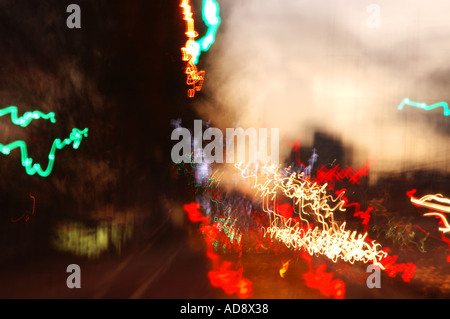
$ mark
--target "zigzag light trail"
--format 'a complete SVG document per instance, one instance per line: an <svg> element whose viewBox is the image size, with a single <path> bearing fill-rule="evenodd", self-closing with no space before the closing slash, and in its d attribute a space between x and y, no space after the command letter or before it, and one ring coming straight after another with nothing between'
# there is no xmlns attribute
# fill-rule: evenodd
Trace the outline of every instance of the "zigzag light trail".
<svg viewBox="0 0 450 319"><path fill-rule="evenodd" d="M43 177L49 176L53 168L55 160L55 154L57 149L61 150L66 146L72 144L73 149L78 149L79 146L83 137L87 137L88 130L87 128L82 131L74 127L69 137L63 140L57 138L54 141L48 156L49 161L46 169L43 169L39 163L33 163L33 159L28 157L27 145L24 141L18 140L6 145L0 144L0 152L5 155L9 155L12 150L19 148L21 152L21 162L27 173L27 174L32 175L37 174Z"/></svg>
<svg viewBox="0 0 450 319"><path fill-rule="evenodd" d="M440 102L430 105L425 104L427 103L420 103L412 101L407 98L405 98L398 107L399 111L403 109L404 105L408 105L423 109L428 111L439 107L441 107L445 110L443 112L444 116L449 116L450 114L450 110L448 104L445 102Z"/></svg>
<svg viewBox="0 0 450 319"><path fill-rule="evenodd" d="M272 248L277 252L291 249L301 253L302 257L307 259L313 256L322 256L340 265L339 260L349 264L357 262L377 264L388 276L393 278L402 273L401 278L404 282L409 282L413 277L417 266L412 263L397 263L398 255L390 255L390 248L384 248L369 237L367 229L362 232L348 230L346 222L337 221L334 217L336 213L345 214L348 201L344 196L345 188L330 195L328 184L319 184L304 173L291 173L290 167L284 167L241 163L234 166L238 174L226 174L219 168L213 170L208 177L209 182L196 184L196 189L203 189L195 193L200 196L205 214L198 210L194 216L189 216L189 220L205 223L200 229L203 236L217 252L222 246L223 252L232 252L243 248L239 245L245 245L245 251L262 249L267 250ZM239 206L236 215L225 209L226 203L220 201L221 177L228 177L229 181L243 186L243 198L252 198L251 205L255 205L248 210L243 206ZM331 273L309 271L308 276L312 288L319 289L324 295L342 299L345 292L344 282L332 280L323 282L322 278L333 278ZM177 165L185 168L176 170L193 178L196 170L201 168L194 162ZM240 223L237 239L231 228L221 229L220 217L228 223L230 219ZM217 212L207 205L201 198L211 196L211 200L217 204ZM411 240L403 244L414 243L418 245L428 238L428 235L419 242L412 242L410 237L405 235L404 240ZM288 265L283 263L284 267L279 270L282 278ZM353 215L358 216L357 212L369 214L369 209L365 212L360 212L358 207ZM213 223L209 216L213 216L219 212ZM240 200L233 196L225 200ZM284 200L292 199L292 205ZM264 243L261 235L266 239ZM250 188L253 192L247 193ZM226 186L222 191L228 190ZM193 203L198 208L198 203Z"/></svg>
<svg viewBox="0 0 450 319"><path fill-rule="evenodd" d="M445 197L441 194L430 194L423 196L419 199L413 196L417 190L415 189L407 192L407 196L409 196L411 201L414 205L418 207L422 207L430 209L430 212L423 214L423 216L434 216L440 218L442 223L445 227L439 227L439 231L441 231L444 233L450 232L450 225L445 215L438 212L450 213L450 199ZM436 201L440 203L447 204L445 205L437 204L432 201Z"/></svg>
<svg viewBox="0 0 450 319"><path fill-rule="evenodd" d="M11 151L15 149L20 149L21 153L21 163L28 175L32 175L37 174L43 177L48 177L50 174L53 168L55 160L55 154L57 150L60 150L69 145L72 144L73 149L78 149L83 138L88 136L88 127L83 130L73 128L68 138L63 140L56 138L53 142L51 149L48 156L48 163L45 169L38 163L33 163L33 159L28 156L27 145L25 141L19 140L13 142L5 145L0 143L0 153L6 155L10 155ZM49 120L53 123L56 123L55 113L53 112L46 114L39 111L25 112L21 118L17 116L18 112L17 107L11 106L0 110L0 117L11 113L11 120L14 125L25 127L29 125L34 120L41 119Z"/></svg>
<svg viewBox="0 0 450 319"><path fill-rule="evenodd" d="M18 110L16 106L11 106L0 110L0 117L4 116L11 113L11 119L12 123L18 126L25 127L29 125L31 121L36 120L41 118L46 120L50 120L52 124L56 122L56 121L54 112L50 112L46 114L39 111L25 112L22 117L18 117Z"/></svg>
<svg viewBox="0 0 450 319"><path fill-rule="evenodd" d="M326 184L322 186L310 182L301 178L303 176L293 173L288 178L279 173L279 168L275 166L264 166L262 179L252 172L249 165L238 164L234 165L241 173L242 178L252 180L251 185L263 199L263 209L274 217L269 226L265 230L265 234L282 242L289 248L304 249L311 255L324 255L336 263L339 258L350 263L357 261L372 262L379 265L384 270L384 266L378 262L387 256L386 252L379 250L380 245L372 241L370 245L366 240L367 234L358 234L354 231L345 230L346 222L339 225L335 222L333 212L338 211L345 212L344 203L341 197L335 198L326 194ZM294 205L299 207L300 223L291 218L287 219L276 212L276 202L277 192L293 200ZM312 226L306 217L315 219L319 226ZM274 203L274 210L270 208L269 201Z"/></svg>

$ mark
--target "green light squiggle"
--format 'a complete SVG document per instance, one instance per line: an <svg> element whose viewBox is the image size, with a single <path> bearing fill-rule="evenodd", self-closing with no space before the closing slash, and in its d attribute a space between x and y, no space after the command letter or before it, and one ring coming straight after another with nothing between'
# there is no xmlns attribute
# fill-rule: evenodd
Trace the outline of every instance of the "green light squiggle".
<svg viewBox="0 0 450 319"><path fill-rule="evenodd" d="M53 123L57 122L56 121L54 112L51 112L47 114L45 114L39 111L27 112L26 111L22 117L18 117L18 110L16 106L11 106L0 110L0 117L9 114L11 114L11 119L12 123L19 126L24 127L28 126L31 122L32 120L36 120L40 118L47 120L49 120Z"/></svg>
<svg viewBox="0 0 450 319"><path fill-rule="evenodd" d="M0 154L9 155L12 150L19 148L21 152L21 161L22 165L25 169L27 174L32 175L37 174L43 177L49 176L54 166L55 156L56 150L61 150L66 146L72 144L73 149L78 149L83 138L88 136L88 129L80 130L74 127L69 137L63 140L56 138L53 143L48 158L49 159L46 170L38 163L34 163L32 158L28 157L27 144L23 140L18 140L6 145L0 143ZM53 123L56 123L55 113L51 112L46 114L39 111L25 112L22 117L18 117L18 111L16 106L11 106L0 110L0 117L9 114L11 115L11 120L14 125L25 127L29 125L34 120L41 119L49 120Z"/></svg>
<svg viewBox="0 0 450 319"><path fill-rule="evenodd" d="M449 116L450 114L450 110L448 104L445 102L441 102L430 105L428 105L425 103L420 103L411 101L407 98L406 97L398 107L399 111L400 110L402 109L404 105L408 105L424 109L425 110L431 110L439 107L443 107L444 111L443 112L444 116Z"/></svg>
<svg viewBox="0 0 450 319"><path fill-rule="evenodd" d="M66 146L72 144L73 149L78 149L79 146L83 137L87 137L88 129L81 130L74 128L71 133L69 137L63 140L59 139L55 139L51 148L50 152L48 156L49 161L45 171L39 163L33 163L33 159L28 157L27 145L24 141L18 140L6 145L0 144L0 152L5 155L9 155L13 149L19 148L21 152L21 162L26 171L28 175L33 175L36 173L41 176L45 177L49 176L52 170L54 165L55 157L56 150L61 150Z"/></svg>

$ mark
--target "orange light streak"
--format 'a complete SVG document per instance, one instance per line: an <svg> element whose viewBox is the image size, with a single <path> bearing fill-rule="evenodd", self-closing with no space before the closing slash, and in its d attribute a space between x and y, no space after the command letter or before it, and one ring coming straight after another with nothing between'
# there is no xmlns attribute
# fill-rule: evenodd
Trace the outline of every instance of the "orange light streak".
<svg viewBox="0 0 450 319"><path fill-rule="evenodd" d="M185 46L181 48L182 54L182 61L188 62L185 70L185 74L187 74L187 79L186 84L193 87L188 90L188 97L193 98L196 91L200 91L202 87L204 80L205 75L205 71L198 71L197 67L194 61L194 54L196 46L195 38L199 35L197 31L195 31L194 24L193 14L191 10L191 6L189 4L189 0L182 0L180 6L183 10L183 18L186 22L186 31L185 33L188 39L186 42Z"/></svg>
<svg viewBox="0 0 450 319"><path fill-rule="evenodd" d="M285 272L286 274L290 261L289 259L288 261L284 262L281 269L279 271L281 277L284 278L285 276Z"/></svg>

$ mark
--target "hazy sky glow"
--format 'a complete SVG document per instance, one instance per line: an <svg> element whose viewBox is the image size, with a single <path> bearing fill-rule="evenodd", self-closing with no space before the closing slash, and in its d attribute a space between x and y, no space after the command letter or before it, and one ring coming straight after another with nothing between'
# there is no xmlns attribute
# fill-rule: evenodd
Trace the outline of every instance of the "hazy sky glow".
<svg viewBox="0 0 450 319"><path fill-rule="evenodd" d="M429 104L450 100L448 68L450 64L450 21L447 16L450 11L450 3L445 1L380 1L376 2L356 0L337 1L265 0L222 0L221 5L222 24L210 53L204 57L207 73L204 88L216 101L214 106L198 101L199 113L211 120L226 119L212 124L219 126L231 125L234 120L244 127L279 127L281 132L293 138L301 136L303 145L312 146L312 138L315 131L325 132L342 140L344 145L353 149L353 163L360 166L367 159L378 160L373 172L387 172L427 167L449 171L450 153L448 142L450 117L443 116L442 109L427 111L407 106L400 112L397 107L405 97ZM381 27L377 29L369 28L366 22L370 15L366 9L372 2L380 6Z"/></svg>

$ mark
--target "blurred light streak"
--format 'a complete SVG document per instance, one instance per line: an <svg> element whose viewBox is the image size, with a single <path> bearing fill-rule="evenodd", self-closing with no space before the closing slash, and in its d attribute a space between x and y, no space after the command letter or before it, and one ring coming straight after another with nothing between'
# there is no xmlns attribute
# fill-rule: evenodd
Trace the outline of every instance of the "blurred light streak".
<svg viewBox="0 0 450 319"><path fill-rule="evenodd" d="M185 74L187 74L187 79L186 84L190 86L192 85L192 88L188 89L188 97L193 98L196 91L200 91L202 87L205 75L205 71L198 71L195 61L195 57L198 55L199 49L199 44L195 42L195 38L198 36L198 32L195 30L194 25L193 14L191 10L191 6L189 4L189 0L182 0L180 5L183 9L183 18L186 22L186 31L185 33L188 39L186 42L185 46L181 48L182 54L182 61L188 62L185 70Z"/></svg>
<svg viewBox="0 0 450 319"><path fill-rule="evenodd" d="M209 50L211 46L215 41L216 34L221 22L219 14L220 8L218 3L214 0L203 0L202 13L203 20L208 28L205 36L195 42L199 45L194 46L199 49L193 53L194 63L197 64L201 53L201 51L205 52Z"/></svg>
<svg viewBox="0 0 450 319"><path fill-rule="evenodd" d="M406 193L409 196L412 203L417 206L422 207L428 208L434 210L450 213L450 199L446 198L444 198L442 194L428 195L426 195L418 199L412 195L417 191L414 189ZM448 205L443 205L432 203L430 202L434 200L441 203L447 204Z"/></svg>
<svg viewBox="0 0 450 319"><path fill-rule="evenodd" d="M241 173L243 179L253 180L250 187L257 190L257 195L263 198L263 210L273 216L269 227L265 227L265 234L282 242L289 248L304 249L311 255L325 255L334 262L339 258L351 263L357 261L378 263L378 260L386 256L385 252L379 250L380 245L374 242L370 244L365 241L367 234L358 234L354 231L345 230L346 222L339 225L335 222L333 212L338 211L345 212L345 202L338 195L338 199L326 194L326 184L321 186L303 179L301 174L292 174L288 177L282 177L277 166L264 166L259 176L252 172L249 164L240 164L234 164ZM298 206L298 212L300 221L296 221L291 218L287 219L277 213L274 202L274 210L270 208L269 201L273 201L278 195L278 193L293 200L294 205ZM312 226L306 217L315 218L317 226Z"/></svg>
<svg viewBox="0 0 450 319"><path fill-rule="evenodd" d="M250 187L257 190L254 199L261 198L263 211L267 213L268 221L258 222L263 232L263 238L276 239L285 245L274 245L272 240L263 244L259 237L252 238L257 242L257 247L273 250L276 255L281 247L297 249L308 256L315 256L324 255L336 263L338 258L353 265L354 261L371 262L378 265L391 277L401 274L402 280L408 282L413 278L416 267L413 263L396 264L397 255L388 257L389 248L379 250L380 245L368 238L367 228L373 208L369 207L366 211L361 211L357 203L349 204L348 200L344 195L345 189L335 192L337 198L328 195L326 190L327 184L319 186L316 182L305 180L303 173L289 173L289 168L281 169L276 166L261 166L240 163L235 165L242 179L241 184L247 180ZM331 280L324 270L317 270L306 275L309 287L318 289L325 295L339 298L345 296L345 283ZM209 247L213 247L217 251L221 246L224 252L230 252L235 246L226 243L220 229L221 225L217 225L221 217L216 217L212 225L205 224L200 228ZM365 229L365 234L359 234L355 231L345 230L345 222L339 225L334 220L334 213L339 212L346 212L345 207L355 206L354 216L362 218ZM219 203L224 211L228 209L218 187L222 176L216 169L211 175L215 179L208 184L196 185ZM292 199L293 205L283 202L282 198ZM194 170L201 169L194 165L184 165ZM356 176L351 180L356 183L360 179ZM281 267L280 276L286 274ZM216 195L210 195L213 190L217 191ZM191 172L191 178L195 176L195 172ZM254 236L247 230L249 236Z"/></svg>
<svg viewBox="0 0 450 319"><path fill-rule="evenodd" d="M221 227L230 224L229 220L222 217L215 216L214 221L215 224L209 225L210 219L203 215L201 211L201 205L197 203L192 203L182 206L188 215L191 222L202 223L200 229L207 245L207 256L212 262L212 270L208 271L208 279L213 287L221 288L225 293L230 295L235 294L240 298L248 298L252 292L252 282L248 279L243 277L243 268L241 264L228 261L222 261L220 256L214 252L212 248L218 251L218 245L220 241ZM234 244L232 236L224 230L226 237L229 238L230 244ZM239 235L237 248L241 249L241 239Z"/></svg>
<svg viewBox="0 0 450 319"><path fill-rule="evenodd" d="M280 268L279 273L282 278L286 277L285 276L286 271L287 272L290 261L290 260L287 261L282 263L282 268Z"/></svg>
<svg viewBox="0 0 450 319"><path fill-rule="evenodd" d="M338 279L333 279L334 275L332 272L326 272L326 264L321 264L315 271L311 270L303 275L307 286L314 289L318 289L324 296L328 297L332 297L336 299L345 299L345 284L342 280Z"/></svg>
<svg viewBox="0 0 450 319"><path fill-rule="evenodd" d="M190 221L195 223L200 222L207 222L208 218L201 213L200 209L201 205L198 203L192 202L192 203L183 205L183 208L187 214Z"/></svg>
<svg viewBox="0 0 450 319"><path fill-rule="evenodd" d="M397 276L397 274L403 272L401 277L404 282L409 282L414 276L415 269L417 269L416 265L410 262L397 264L398 255L389 256L385 255L387 256L379 261L383 265L384 269L388 276L393 278ZM386 253L390 251L390 248L385 248Z"/></svg>
<svg viewBox="0 0 450 319"><path fill-rule="evenodd" d="M212 260L213 266L213 270L208 272L208 277L212 286L214 287L221 288L225 293L230 295L235 294L240 298L247 298L251 295L252 291L252 282L248 279L243 276L243 267L229 261L221 261L220 256L210 251L206 255Z"/></svg>
<svg viewBox="0 0 450 319"><path fill-rule="evenodd" d="M426 253L425 246L425 242L430 236L439 240L439 238L429 235L431 234L420 227L420 226L409 223L405 225L404 223L397 223L393 224L392 220L395 218L390 218L387 222L387 224L377 225L372 225L371 231L379 238L384 231L384 238L387 239L391 238L393 242L406 247L410 248L409 244L414 244L422 253ZM425 234L425 236L421 238L417 238L417 232L412 229L416 228Z"/></svg>
<svg viewBox="0 0 450 319"><path fill-rule="evenodd" d="M373 207L368 207L366 211L361 211L360 208L360 204L358 203L347 203L349 202L348 198L343 195L346 191L345 187L344 189L340 190L341 191L336 191L336 195L341 198L345 203L344 207L348 207L355 206L355 211L353 215L353 216L362 218L362 223L365 228L364 227L366 234L368 231L368 224L371 217L370 214L373 209Z"/></svg>
<svg viewBox="0 0 450 319"><path fill-rule="evenodd" d="M45 114L39 111L25 112L23 116L22 117L18 117L18 110L16 106L11 106L0 110L0 117L9 114L11 115L11 122L16 125L19 126L24 127L28 126L31 122L32 120L36 120L41 118L46 120L50 120L52 124L56 122L54 111L47 114Z"/></svg>
<svg viewBox="0 0 450 319"><path fill-rule="evenodd" d="M81 141L83 137L87 137L88 129L81 130L74 128L71 133L69 137L63 140L59 139L55 139L53 143L50 151L48 157L49 161L46 169L43 169L39 163L33 163L32 158L28 158L27 145L24 141L18 140L6 145L0 143L0 153L5 155L9 155L12 150L19 148L21 152L21 164L25 169L27 174L32 175L36 173L41 176L45 177L49 176L53 168L55 160L55 154L58 149L60 150L69 145L72 144L73 149L78 149L80 145Z"/></svg>
<svg viewBox="0 0 450 319"><path fill-rule="evenodd" d="M428 105L425 103L420 103L412 101L407 98L405 98L398 107L399 111L403 109L404 105L408 105L426 110L431 110L440 107L444 108L443 112L444 116L449 116L450 114L450 110L448 104L445 102L441 102L430 105Z"/></svg>
<svg viewBox="0 0 450 319"><path fill-rule="evenodd" d="M33 202L32 210L31 213L27 210L22 216L17 219L11 219L11 222L17 222L23 218L25 218L25 222L28 222L31 215L32 216L33 216L35 212L35 204L36 200L34 196L30 194L31 195L29 195Z"/></svg>
<svg viewBox="0 0 450 319"><path fill-rule="evenodd" d="M78 256L86 256L91 259L99 258L101 253L108 251L111 244L120 255L122 246L131 239L133 231L134 219L132 213L125 216L118 216L111 221L102 221L97 226L89 227L80 222L63 222L56 225L54 229L55 235L53 239L53 245L57 250L71 253Z"/></svg>
<svg viewBox="0 0 450 319"><path fill-rule="evenodd" d="M241 243L242 235L241 231L239 229L235 224L237 220L236 217L234 220L228 216L229 217L222 217L214 216L214 221L219 229L219 231L223 231L229 239L232 245L235 239L239 245Z"/></svg>
<svg viewBox="0 0 450 319"><path fill-rule="evenodd" d="M32 175L36 173L43 177L47 177L52 171L55 159L55 154L57 149L61 149L73 143L73 149L78 149L83 137L87 137L88 130L87 128L82 131L74 127L69 137L61 141L60 139L55 139L51 148L51 150L48 156L49 161L46 169L44 171L39 163L32 164L33 160L28 157L27 144L23 141L19 140L5 145L0 143L0 152L5 155L9 155L13 149L19 148L21 152L21 161L22 165L26 170L27 174ZM0 117L9 114L11 115L11 120L14 125L25 127L29 125L32 120L42 119L49 120L53 123L56 123L55 113L53 112L46 114L39 111L25 112L22 117L18 117L18 111L16 106L11 106L0 110Z"/></svg>

